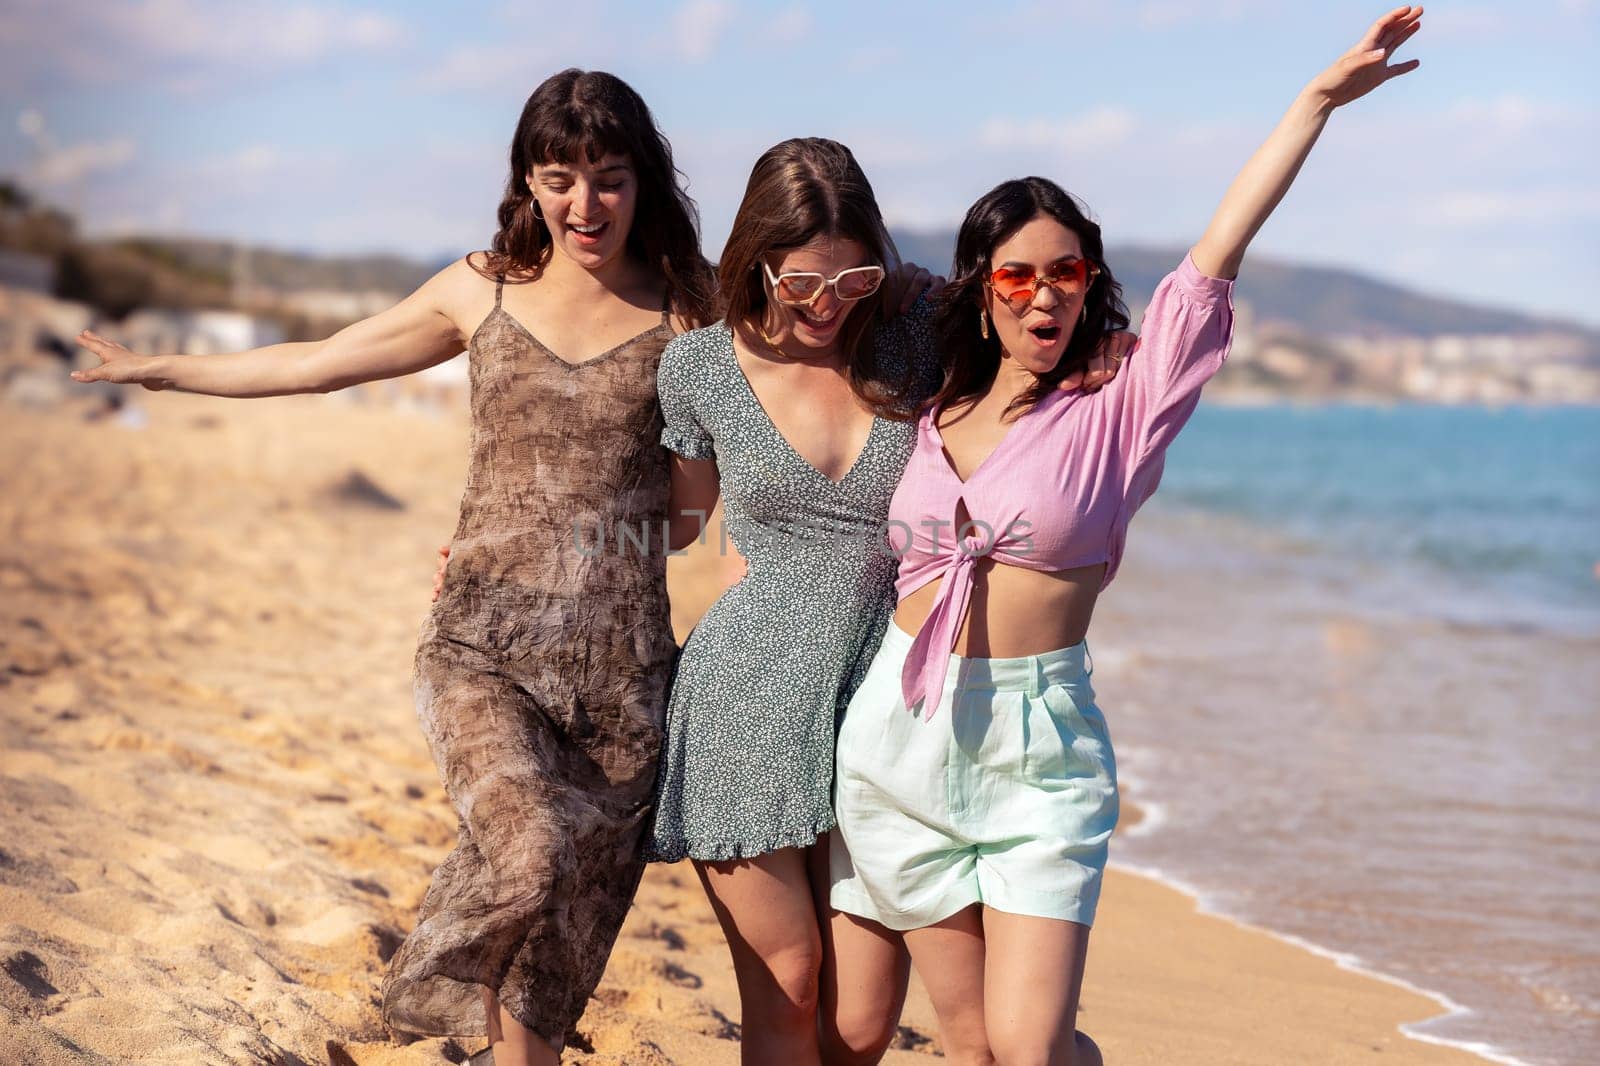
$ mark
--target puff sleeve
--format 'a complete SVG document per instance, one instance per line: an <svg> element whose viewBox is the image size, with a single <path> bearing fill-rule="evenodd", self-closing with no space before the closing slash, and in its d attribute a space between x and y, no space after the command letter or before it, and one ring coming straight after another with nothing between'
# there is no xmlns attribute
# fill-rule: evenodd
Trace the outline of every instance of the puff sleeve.
<svg viewBox="0 0 1600 1066"><path fill-rule="evenodd" d="M658 368L658 396L663 417L663 426L660 441L663 446L686 459L707 459L715 457L713 439L702 423L700 411L704 377L700 347L691 341L691 332L670 340L663 351Z"/></svg>

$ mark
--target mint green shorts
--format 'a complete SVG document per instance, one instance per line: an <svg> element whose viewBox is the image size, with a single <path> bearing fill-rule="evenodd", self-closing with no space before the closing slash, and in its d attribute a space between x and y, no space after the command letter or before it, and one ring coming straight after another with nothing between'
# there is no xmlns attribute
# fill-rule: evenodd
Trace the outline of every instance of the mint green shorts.
<svg viewBox="0 0 1600 1066"><path fill-rule="evenodd" d="M837 743L835 801L838 830L831 835L831 904L897 931L929 926L976 902L1010 913L1092 924L1118 805L1114 754L1103 716L1095 704L1085 643L1036 656L1008 659L951 658L941 705L931 719L907 711L901 695L900 672L913 638L891 624L880 649L848 708Z"/></svg>

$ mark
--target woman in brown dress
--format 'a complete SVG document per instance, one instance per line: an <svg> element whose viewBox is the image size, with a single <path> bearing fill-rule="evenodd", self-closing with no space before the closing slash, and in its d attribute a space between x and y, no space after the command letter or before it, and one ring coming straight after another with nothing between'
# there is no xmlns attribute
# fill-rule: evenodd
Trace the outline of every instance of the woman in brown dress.
<svg viewBox="0 0 1600 1066"><path fill-rule="evenodd" d="M433 1035L488 1035L499 1063L553 1063L600 977L642 871L640 842L650 808L667 686L676 650L669 625L664 569L669 476L656 389L658 356L677 328L707 322L714 279L699 250L695 209L676 178L669 147L638 94L612 75L568 70L544 82L527 101L511 146L511 170L492 251L456 261L395 307L320 341L217 356L141 356L86 332L81 340L103 363L75 377L242 398L322 391L417 371L469 349L472 408L471 464L442 593L423 628L416 664L418 714L460 823L458 845L435 873L415 930L394 957L384 987L384 1018L393 1028Z"/></svg>

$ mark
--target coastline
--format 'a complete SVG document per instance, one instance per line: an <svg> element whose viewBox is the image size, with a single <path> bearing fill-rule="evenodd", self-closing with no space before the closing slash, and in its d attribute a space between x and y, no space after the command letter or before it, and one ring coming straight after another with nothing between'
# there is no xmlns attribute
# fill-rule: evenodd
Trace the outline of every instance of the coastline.
<svg viewBox="0 0 1600 1066"><path fill-rule="evenodd" d="M1563 744L1578 754L1590 743L1583 695L1600 682L1593 635L1556 626L1458 621L1421 574L1407 572L1404 588L1418 595L1372 603L1376 582L1398 572L1390 561L1354 564L1240 519L1155 506L1137 522L1120 586L1096 614L1097 648L1124 784L1147 804L1146 822L1114 840L1111 862L1176 888L1194 900L1197 913L1233 922L1425 999L1430 1007L1399 1024L1411 1040L1506 1064L1577 1062L1593 1016L1581 990L1594 939L1570 920L1563 899L1586 892L1584 819L1586 787L1581 755L1555 760L1539 755Z"/></svg>
<svg viewBox="0 0 1600 1066"><path fill-rule="evenodd" d="M72 412L7 411L0 428L2 516L11 535L0 546L6 681L0 688L0 798L13 823L0 864L0 1060L44 1063L255 1058L285 1052L307 1060L374 1065L439 1063L476 1041L390 1043L372 1006L385 961L413 920L431 868L452 843L455 827L412 713L408 671L437 545L449 537L464 470L466 421L315 397L248 405L161 393L139 400L150 416L146 429L83 422ZM1438 1015L1438 1000L1385 977L1344 969L1323 949L1205 912L1199 899L1114 861L1091 949L1080 1023L1118 1063L1367 1063L1472 1063L1481 1057L1404 1035L1398 1027ZM565 1061L596 1065L737 1062L737 1000L722 938L698 883L685 866L652 867L581 1031L590 1046ZM671 562L675 619L681 631L730 575L727 562L693 554ZM927 998L914 988L890 1063L928 1062L938 1034ZM348 490L350 472L364 473L405 506L393 511ZM1123 830L1145 835L1163 823L1159 805L1138 830L1139 783Z"/></svg>
<svg viewBox="0 0 1600 1066"><path fill-rule="evenodd" d="M1403 1014L1397 1002L1391 1009L1395 1011L1394 1029L1410 1041L1440 1048L1452 1053L1449 1062L1492 1062L1508 1066L1532 1066L1527 1061L1508 1054L1495 1046L1484 1042L1454 1040L1416 1031L1419 1026L1474 1012L1442 993L1428 989L1370 966L1357 956L1337 951L1312 941L1255 924L1210 906L1201 890L1157 869L1112 862L1111 872L1147 882L1161 889L1179 894L1197 919L1218 921L1245 934L1263 937L1333 965L1342 972L1365 981L1375 981L1392 987L1407 995L1416 1005L1407 1004ZM1462 1053L1468 1057L1464 1059L1453 1053Z"/></svg>

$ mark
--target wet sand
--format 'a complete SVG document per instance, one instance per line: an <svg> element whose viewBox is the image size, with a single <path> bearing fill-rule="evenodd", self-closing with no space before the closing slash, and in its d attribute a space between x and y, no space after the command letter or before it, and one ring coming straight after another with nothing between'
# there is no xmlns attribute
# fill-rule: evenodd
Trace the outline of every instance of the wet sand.
<svg viewBox="0 0 1600 1066"><path fill-rule="evenodd" d="M454 823L413 716L409 685L415 633L426 608L435 547L449 538L465 464L465 420L324 397L248 403L140 393L150 424L140 431L62 411L0 410L0 1063L415 1063L457 1062L470 1047L451 1041L390 1042L375 1005L384 964L412 922L432 867L451 847ZM1115 1063L1472 1063L1474 1056L1405 1039L1396 1026L1438 1012L1432 1001L1257 932L1197 913L1188 897L1152 881L1113 870L1095 931L1080 1020ZM737 1063L738 1004L723 939L691 869L652 867L568 1062L601 1064ZM682 634L727 575L719 559L691 556L672 563L675 622ZM927 999L914 989L890 1063L924 1062L939 1046Z"/></svg>

